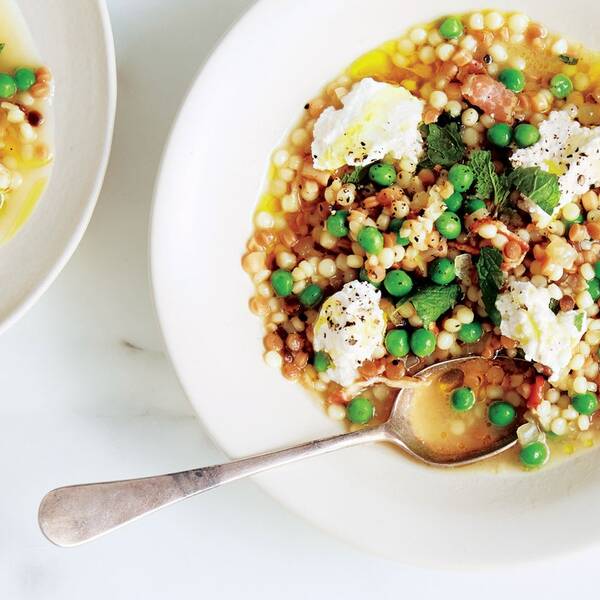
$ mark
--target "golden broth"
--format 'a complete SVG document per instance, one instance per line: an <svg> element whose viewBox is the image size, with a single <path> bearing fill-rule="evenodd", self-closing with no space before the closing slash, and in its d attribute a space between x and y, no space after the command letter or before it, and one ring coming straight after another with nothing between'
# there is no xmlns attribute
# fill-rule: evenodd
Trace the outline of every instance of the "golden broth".
<svg viewBox="0 0 600 600"><path fill-rule="evenodd" d="M497 427L488 420L488 409L491 403L504 398L490 398L490 389L503 386L491 382L486 373L490 366L489 362L482 359L468 362L465 366L453 368L442 374L431 378L422 386L415 389L409 416L413 431L420 440L437 454L450 456L491 447L517 427L519 420L507 427ZM453 391L464 386L469 387L475 395L475 405L469 410L462 412L456 410L452 405L451 398ZM523 405L526 399L517 394L508 396L518 411ZM503 369L506 375L516 374L520 371L516 368L512 374ZM527 373L530 369L521 369L521 373ZM497 381L495 373L492 380Z"/></svg>

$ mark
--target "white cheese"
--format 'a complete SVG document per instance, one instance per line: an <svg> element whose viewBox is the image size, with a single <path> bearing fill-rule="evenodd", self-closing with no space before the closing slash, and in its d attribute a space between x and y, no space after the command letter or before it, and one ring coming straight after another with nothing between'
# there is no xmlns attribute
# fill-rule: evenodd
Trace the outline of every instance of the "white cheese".
<svg viewBox="0 0 600 600"><path fill-rule="evenodd" d="M567 111L554 111L539 125L540 140L532 146L515 151L510 158L514 167L529 167L536 166L559 177L559 185L561 197L553 215L549 215L532 202L528 207L536 223L541 226L546 226L559 212L561 207L600 183L600 128L596 127L591 128L583 127L576 121L572 120Z"/></svg>
<svg viewBox="0 0 600 600"><path fill-rule="evenodd" d="M417 162L423 150L423 143L419 128L423 112L424 102L413 95L403 87L375 81L371 78L366 78L358 82L347 95L342 98L343 109L336 110L332 106L323 111L314 126L314 140L311 148L314 167L321 170L333 170L346 165L367 165L388 155L395 159L407 158L412 161Z"/></svg>
<svg viewBox="0 0 600 600"><path fill-rule="evenodd" d="M499 295L496 304L502 319L500 328L503 335L516 341L523 350L527 360L538 362L552 369L551 382L557 382L564 376L576 346L586 331L587 317L583 311L571 311L554 314L549 306L551 298L550 294L546 288L536 288L532 283L513 281L509 286L508 291Z"/></svg>
<svg viewBox="0 0 600 600"><path fill-rule="evenodd" d="M530 421L523 424L517 428L517 438L521 446L523 447L529 444L537 441L544 437L540 431L536 423Z"/></svg>
<svg viewBox="0 0 600 600"><path fill-rule="evenodd" d="M543 430L548 431L550 430L552 421L555 417L553 414L553 404L546 400L542 400L540 404L532 411Z"/></svg>
<svg viewBox="0 0 600 600"><path fill-rule="evenodd" d="M357 369L364 361L372 358L376 350L382 348L386 327L385 315L379 304L381 293L368 282L352 281L325 301L315 324L313 346L316 351L325 351L329 356L333 363L326 373L332 380L343 386L350 386L358 377Z"/></svg>
<svg viewBox="0 0 600 600"><path fill-rule="evenodd" d="M424 212L423 216L418 216L418 221L422 223L428 233L432 232L436 221L448 207L442 199L435 199L430 201Z"/></svg>
<svg viewBox="0 0 600 600"><path fill-rule="evenodd" d="M464 253L456 256L454 260L454 264L456 275L461 282L463 282L470 279L471 272L473 268L473 263L471 255L466 253Z"/></svg>

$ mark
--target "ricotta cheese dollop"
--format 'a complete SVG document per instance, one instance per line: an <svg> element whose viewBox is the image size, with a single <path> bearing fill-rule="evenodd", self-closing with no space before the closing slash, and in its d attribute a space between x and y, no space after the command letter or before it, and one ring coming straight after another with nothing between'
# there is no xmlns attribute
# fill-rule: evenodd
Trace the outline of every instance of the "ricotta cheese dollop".
<svg viewBox="0 0 600 600"><path fill-rule="evenodd" d="M589 128L572 119L566 111L554 111L539 125L540 140L532 146L515 151L510 158L514 167L539 167L543 170L557 175L561 196L559 203L555 209L553 215L549 215L536 205L531 202L530 211L534 219L539 225L544 226L556 216L562 206L570 202L577 196L586 192L592 187L600 184L600 127Z"/></svg>
<svg viewBox="0 0 600 600"><path fill-rule="evenodd" d="M525 353L526 360L535 361L552 369L552 376L548 379L553 383L559 381L565 374L575 348L586 331L587 319L585 312L573 310L556 314L549 307L551 296L546 288L537 288L529 282L521 282L513 281L506 292L498 296L496 306L502 318L500 329L502 334L516 341Z"/></svg>
<svg viewBox="0 0 600 600"><path fill-rule="evenodd" d="M323 111L314 126L314 140L311 147L314 168L322 170L335 170L345 165L362 166L384 158L388 154L395 159L407 158L412 161L417 162L423 150L423 141L418 127L422 120L424 102L413 95L404 87L376 81L371 78L364 78L353 86L352 90L342 98L343 107L338 110L330 107Z"/></svg>
<svg viewBox="0 0 600 600"><path fill-rule="evenodd" d="M325 372L331 379L345 387L353 383L358 377L357 369L364 361L372 358L376 350L382 348L386 327L385 315L379 304L381 293L368 282L352 281L326 300L315 323L313 346L315 350L327 352L332 361L332 366Z"/></svg>

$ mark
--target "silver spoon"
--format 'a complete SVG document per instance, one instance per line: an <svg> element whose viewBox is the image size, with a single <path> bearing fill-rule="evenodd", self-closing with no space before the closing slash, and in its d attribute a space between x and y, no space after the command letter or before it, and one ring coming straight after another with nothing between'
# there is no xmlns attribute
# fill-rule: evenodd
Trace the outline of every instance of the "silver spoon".
<svg viewBox="0 0 600 600"><path fill-rule="evenodd" d="M43 499L39 508L39 525L45 536L56 545L67 547L90 541L125 524L168 505L227 483L302 459L365 443L376 442L391 442L416 459L434 467L457 467L481 461L497 455L515 445L516 434L514 429L488 447L452 456L440 456L416 437L411 428L408 416L413 394L413 389L405 388L398 393L388 420L382 424L284 449L246 458L223 464L157 476L118 481L67 486L52 490ZM429 378L472 361L483 360L479 357L467 357L442 362L424 369L417 375L421 378ZM499 357L488 362L497 364L515 364L512 359Z"/></svg>

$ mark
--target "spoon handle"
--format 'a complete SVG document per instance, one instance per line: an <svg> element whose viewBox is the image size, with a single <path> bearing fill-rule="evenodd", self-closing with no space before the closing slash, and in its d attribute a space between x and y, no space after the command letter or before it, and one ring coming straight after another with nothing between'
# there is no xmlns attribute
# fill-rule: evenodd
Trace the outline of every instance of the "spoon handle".
<svg viewBox="0 0 600 600"><path fill-rule="evenodd" d="M118 481L67 486L50 491L42 500L39 508L38 519L41 530L49 540L59 546L74 546L96 538L138 518L181 500L227 483L302 459L365 443L387 440L385 427L377 426L318 440L289 448L246 458L223 464L158 476Z"/></svg>

